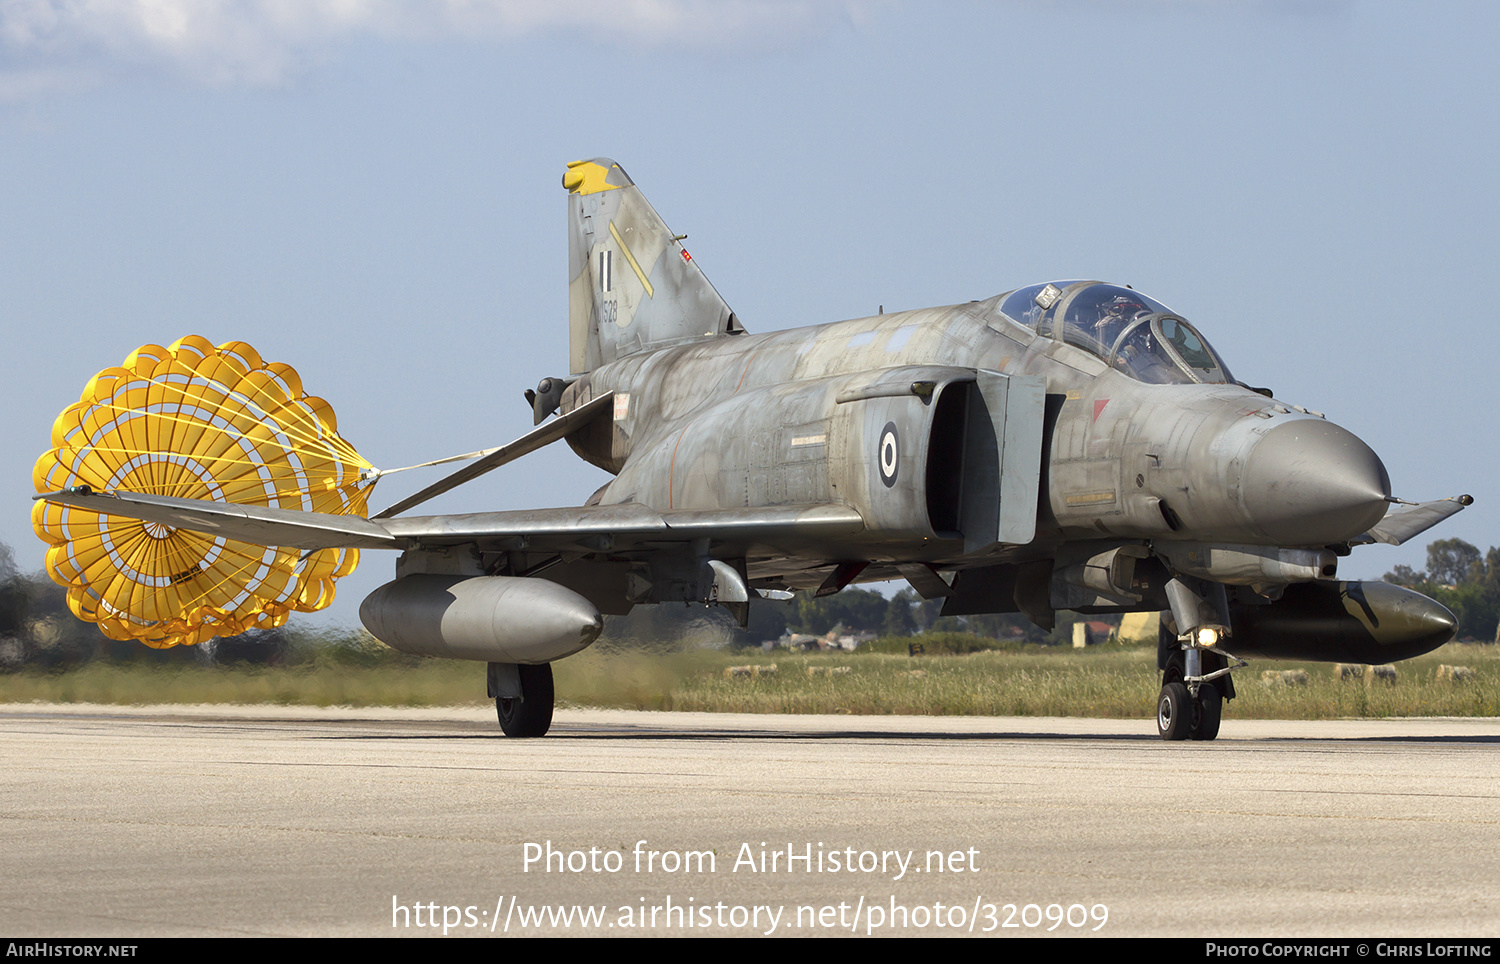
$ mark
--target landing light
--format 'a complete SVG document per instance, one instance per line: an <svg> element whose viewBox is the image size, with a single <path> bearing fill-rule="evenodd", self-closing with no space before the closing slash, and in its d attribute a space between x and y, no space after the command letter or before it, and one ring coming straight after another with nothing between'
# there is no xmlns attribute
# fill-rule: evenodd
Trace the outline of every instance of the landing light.
<svg viewBox="0 0 1500 964"><path fill-rule="evenodd" d="M1219 632L1215 629L1211 627L1203 627L1197 630L1196 636L1197 644L1201 647L1212 647L1216 646L1219 640Z"/></svg>

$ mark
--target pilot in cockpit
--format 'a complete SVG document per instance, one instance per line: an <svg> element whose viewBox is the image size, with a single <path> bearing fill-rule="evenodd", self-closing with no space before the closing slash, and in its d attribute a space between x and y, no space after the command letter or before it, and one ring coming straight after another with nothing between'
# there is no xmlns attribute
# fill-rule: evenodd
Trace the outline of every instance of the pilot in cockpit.
<svg viewBox="0 0 1500 964"><path fill-rule="evenodd" d="M1067 313L1066 326L1093 343L1092 348L1102 357L1108 357L1118 337L1131 323L1152 313L1153 309L1131 291L1111 285L1097 285L1078 293Z"/></svg>

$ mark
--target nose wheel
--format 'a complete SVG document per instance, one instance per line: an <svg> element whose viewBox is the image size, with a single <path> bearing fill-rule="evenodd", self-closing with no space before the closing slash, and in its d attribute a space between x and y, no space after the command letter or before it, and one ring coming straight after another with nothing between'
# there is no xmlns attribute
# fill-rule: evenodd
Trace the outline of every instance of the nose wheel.
<svg viewBox="0 0 1500 964"><path fill-rule="evenodd" d="M1165 684L1160 692L1158 704L1158 725L1159 733L1164 740L1182 740L1189 737L1195 713L1194 701L1186 686L1180 682L1173 681Z"/></svg>
<svg viewBox="0 0 1500 964"><path fill-rule="evenodd" d="M1198 695L1195 701L1195 723L1188 734L1191 740L1212 740L1217 737L1220 728L1223 701L1217 687L1211 683L1205 683L1200 686Z"/></svg>
<svg viewBox="0 0 1500 964"><path fill-rule="evenodd" d="M1183 682L1173 681L1164 685L1158 698L1158 734L1165 740L1214 740L1219 733L1223 699L1215 685L1211 683L1201 683L1195 696Z"/></svg>
<svg viewBox="0 0 1500 964"><path fill-rule="evenodd" d="M1220 649L1201 646L1191 635L1178 639L1162 627L1163 685L1158 698L1158 732L1163 740L1213 740L1219 735L1224 700L1233 698L1234 688L1229 675L1233 669L1248 664Z"/></svg>

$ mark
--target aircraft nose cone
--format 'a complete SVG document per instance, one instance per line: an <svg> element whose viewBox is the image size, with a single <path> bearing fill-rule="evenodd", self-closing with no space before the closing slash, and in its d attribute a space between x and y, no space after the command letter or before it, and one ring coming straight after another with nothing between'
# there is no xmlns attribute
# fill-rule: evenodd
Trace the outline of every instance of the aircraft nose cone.
<svg viewBox="0 0 1500 964"><path fill-rule="evenodd" d="M1246 460L1241 485L1242 501L1255 526L1273 542L1282 545L1323 545L1343 542L1366 531L1385 515L1390 488L1388 473L1377 455L1354 434L1323 419L1296 419L1272 429L1253 446Z"/></svg>

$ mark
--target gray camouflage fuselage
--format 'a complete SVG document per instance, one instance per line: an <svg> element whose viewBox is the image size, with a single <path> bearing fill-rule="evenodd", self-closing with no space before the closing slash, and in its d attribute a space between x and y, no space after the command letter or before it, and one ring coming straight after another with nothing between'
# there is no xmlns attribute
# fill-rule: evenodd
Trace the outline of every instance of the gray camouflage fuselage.
<svg viewBox="0 0 1500 964"><path fill-rule="evenodd" d="M1163 540L1316 548L1347 541L1379 522L1390 487L1378 458L1351 433L1238 385L1147 385L1111 369L1080 348L1023 329L997 312L998 299L892 314L766 335L746 335L627 356L579 378L564 397L564 411L608 389L621 398L610 430L569 437L578 455L618 476L601 494L600 504L636 502L659 509L719 509L749 506L848 503L874 524L830 552L887 564L906 562L964 565L1051 557L1068 540ZM1032 540L965 548L961 519L933 519L950 490L929 491L934 425L944 384L972 378L975 369L1038 379L1050 400L1044 499ZM898 427L900 466L894 486L883 485L878 450L880 432L890 422ZM818 584L822 575L797 576L803 560L768 560L751 578L784 577L791 586ZM891 385L893 394L838 401L868 385ZM908 386L924 379L939 381L933 396L919 397Z"/></svg>

